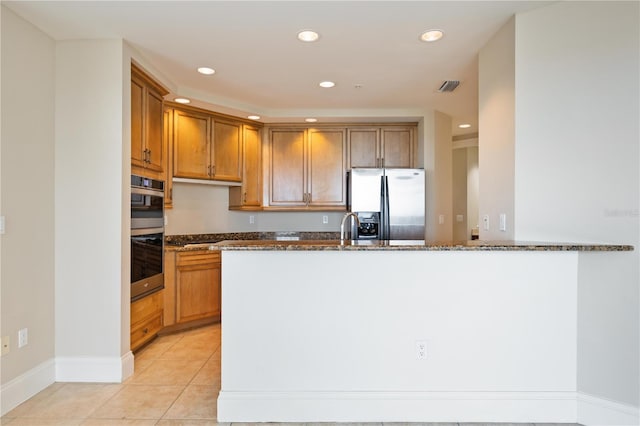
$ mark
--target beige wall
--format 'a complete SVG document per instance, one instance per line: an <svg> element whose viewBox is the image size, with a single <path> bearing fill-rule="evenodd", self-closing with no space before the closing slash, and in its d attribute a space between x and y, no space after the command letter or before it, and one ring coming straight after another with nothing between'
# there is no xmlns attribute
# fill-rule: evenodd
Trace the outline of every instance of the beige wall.
<svg viewBox="0 0 640 426"><path fill-rule="evenodd" d="M422 127L424 141L422 150L426 180L426 195L425 199L426 207L425 221L426 227L426 239L432 241L441 241L450 240L453 234L452 221L453 202L452 197L452 143L451 118L440 111L425 111ZM439 220L441 215L444 220L442 224Z"/></svg>
<svg viewBox="0 0 640 426"><path fill-rule="evenodd" d="M3 387L18 376L36 367L43 366L54 357L54 199L54 84L55 48L54 41L6 8L2 6L1 45L1 76L2 80L1 101L1 194L2 214L6 219L6 233L1 236L1 334L10 338L10 353L2 357L1 376ZM18 350L17 332L23 328L28 328L28 344ZM2 411L14 401L7 395L2 401ZM29 390L33 383L29 382L21 384Z"/></svg>
<svg viewBox="0 0 640 426"><path fill-rule="evenodd" d="M512 18L479 52L479 158L480 167L479 184L480 240L495 240L514 239L514 204L515 194L514 189L515 163L514 159L515 143L515 18ZM507 231L499 231L499 214L506 214ZM489 219L489 230L485 229L482 219L486 215Z"/></svg>
<svg viewBox="0 0 640 426"><path fill-rule="evenodd" d="M167 220L166 235L187 234L263 231L314 231L335 232L339 231L340 223L343 213L335 212L314 212L310 213L298 212L241 212L228 210L228 188L224 186L186 183L174 183L173 192L174 207L166 212ZM322 216L327 216L328 224L322 224ZM254 217L254 223L250 224L250 216Z"/></svg>
<svg viewBox="0 0 640 426"><path fill-rule="evenodd" d="M456 148L454 143L452 167L453 227L453 239L458 241L471 239L471 234L472 228L477 227L478 223L478 153L477 138L472 140L476 146L469 146L463 143L461 147ZM458 221L458 215L462 216L461 221Z"/></svg>

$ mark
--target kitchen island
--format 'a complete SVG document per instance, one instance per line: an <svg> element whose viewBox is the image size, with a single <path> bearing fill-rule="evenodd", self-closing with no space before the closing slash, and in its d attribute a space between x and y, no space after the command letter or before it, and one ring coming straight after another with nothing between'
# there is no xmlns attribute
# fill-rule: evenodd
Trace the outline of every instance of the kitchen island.
<svg viewBox="0 0 640 426"><path fill-rule="evenodd" d="M423 241L344 242L315 240L299 241L222 241L209 248L222 251L222 383L218 401L218 422L288 421L293 422L334 421L367 422L393 421L412 422L576 422L577 400L577 332L578 262L589 262L589 256L620 255L633 246L542 243L498 242L427 243Z"/></svg>

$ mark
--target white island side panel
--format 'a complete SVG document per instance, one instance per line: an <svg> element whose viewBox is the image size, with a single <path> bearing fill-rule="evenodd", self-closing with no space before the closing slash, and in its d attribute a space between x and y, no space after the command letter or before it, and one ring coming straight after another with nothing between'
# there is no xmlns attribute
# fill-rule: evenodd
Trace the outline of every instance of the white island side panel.
<svg viewBox="0 0 640 426"><path fill-rule="evenodd" d="M342 252L320 251L223 251L222 378L221 397L255 393L265 395L329 392L334 396L350 392L393 393L393 399L415 398L415 392L547 392L576 392L576 330L577 252L432 252L416 251ZM416 359L416 341L426 341L427 359Z"/></svg>

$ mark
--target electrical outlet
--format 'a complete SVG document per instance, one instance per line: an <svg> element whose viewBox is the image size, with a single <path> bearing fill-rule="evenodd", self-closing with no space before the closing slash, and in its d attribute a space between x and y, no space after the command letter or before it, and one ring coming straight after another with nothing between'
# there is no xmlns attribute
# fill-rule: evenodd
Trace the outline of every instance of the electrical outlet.
<svg viewBox="0 0 640 426"><path fill-rule="evenodd" d="M328 224L328 217L327 215L323 215L322 218L322 223L324 224Z"/></svg>
<svg viewBox="0 0 640 426"><path fill-rule="evenodd" d="M440 225L443 225L445 222L445 216L444 214L440 214L438 218L438 221Z"/></svg>
<svg viewBox="0 0 640 426"><path fill-rule="evenodd" d="M501 213L499 216L499 230L504 232L505 230L506 232L506 215L505 213Z"/></svg>
<svg viewBox="0 0 640 426"><path fill-rule="evenodd" d="M249 218L249 223L251 224L255 224L255 217L254 215L250 215Z"/></svg>
<svg viewBox="0 0 640 426"><path fill-rule="evenodd" d="M28 328L24 328L18 331L18 348L21 348L28 344Z"/></svg>
<svg viewBox="0 0 640 426"><path fill-rule="evenodd" d="M489 230L489 214L488 216L487 214L483 216L483 226L484 230Z"/></svg>
<svg viewBox="0 0 640 426"><path fill-rule="evenodd" d="M10 351L10 337L8 336L3 336L1 340L1 355L3 356L9 353Z"/></svg>
<svg viewBox="0 0 640 426"><path fill-rule="evenodd" d="M427 346L426 341L420 340L415 342L416 356L417 360L423 360L427 358Z"/></svg>

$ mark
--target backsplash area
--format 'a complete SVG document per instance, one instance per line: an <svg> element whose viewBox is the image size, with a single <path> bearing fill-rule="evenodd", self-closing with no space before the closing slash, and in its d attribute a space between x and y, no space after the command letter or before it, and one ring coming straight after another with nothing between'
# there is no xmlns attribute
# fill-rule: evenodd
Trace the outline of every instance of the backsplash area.
<svg viewBox="0 0 640 426"><path fill-rule="evenodd" d="M204 185L174 182L173 191L173 208L164 211L168 221L165 230L166 235L226 233L249 232L306 231L323 232L339 232L343 212L256 212L228 211L228 187L222 186ZM323 216L327 216L327 224L323 223Z"/></svg>

